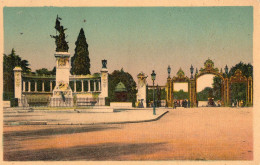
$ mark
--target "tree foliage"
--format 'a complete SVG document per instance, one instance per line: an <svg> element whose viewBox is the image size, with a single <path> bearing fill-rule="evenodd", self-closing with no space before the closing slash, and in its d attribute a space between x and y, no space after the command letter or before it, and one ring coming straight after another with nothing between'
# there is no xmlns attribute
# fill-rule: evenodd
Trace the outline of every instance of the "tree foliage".
<svg viewBox="0 0 260 165"><path fill-rule="evenodd" d="M243 100L245 103L246 99L246 84L244 83L234 83L230 86L231 94L231 102L233 102L236 100ZM251 76L252 78L253 76L253 66L250 64L246 64L242 62L239 63L232 67L228 73L228 77L234 76L235 72L237 69L241 70L243 75L247 77L247 78ZM214 77L213 88L214 97L219 98L220 100L221 96L221 78L217 77Z"/></svg>
<svg viewBox="0 0 260 165"><path fill-rule="evenodd" d="M208 101L209 96L210 97L213 97L215 101L216 99L213 94L213 88L209 87L205 87L201 92L198 92L197 96L197 100L202 101Z"/></svg>
<svg viewBox="0 0 260 165"><path fill-rule="evenodd" d="M111 74L109 74L108 79L109 83L108 88L108 95L111 102L116 102L117 100L117 98L115 96L115 88L117 84L121 81L125 86L127 91L127 101L135 103L136 101L136 94L137 92L136 87L136 83L131 75L127 72L125 72L122 68L119 72L119 70L112 71L114 72Z"/></svg>
<svg viewBox="0 0 260 165"><path fill-rule="evenodd" d="M27 60L22 60L22 59L18 54L17 56L14 49L12 49L11 53L8 55L4 54L3 65L3 96L5 100L8 100L14 97L14 74L13 70L16 66L20 66L22 70L22 72L27 73L31 71L30 67L29 69L29 64Z"/></svg>
<svg viewBox="0 0 260 165"><path fill-rule="evenodd" d="M56 67L55 67L50 71L46 68L42 68L35 71L38 75L56 75Z"/></svg>
<svg viewBox="0 0 260 165"><path fill-rule="evenodd" d="M229 77L234 75L235 71L238 69L239 69L243 72L241 73L248 78L249 76L253 77L253 66L249 63L250 64L246 64L242 62L241 62L237 64L230 69L229 74L228 72Z"/></svg>
<svg viewBox="0 0 260 165"><path fill-rule="evenodd" d="M85 36L84 31L81 27L81 29L76 42L75 43L76 47L75 49L75 53L73 57L71 59L71 74L76 75L83 75L90 74L90 60L89 56L88 45L86 41L86 37Z"/></svg>
<svg viewBox="0 0 260 165"><path fill-rule="evenodd" d="M231 85L231 102L233 102L243 100L244 104L246 101L246 84L244 83L235 83Z"/></svg>
<svg viewBox="0 0 260 165"><path fill-rule="evenodd" d="M220 77L216 76L213 78L213 85L212 83L213 87L213 95L216 101L217 100L221 100L221 89L222 79Z"/></svg>
<svg viewBox="0 0 260 165"><path fill-rule="evenodd" d="M173 98L178 100L189 99L189 95L188 92L184 92L182 89L178 91L174 91L173 94Z"/></svg>

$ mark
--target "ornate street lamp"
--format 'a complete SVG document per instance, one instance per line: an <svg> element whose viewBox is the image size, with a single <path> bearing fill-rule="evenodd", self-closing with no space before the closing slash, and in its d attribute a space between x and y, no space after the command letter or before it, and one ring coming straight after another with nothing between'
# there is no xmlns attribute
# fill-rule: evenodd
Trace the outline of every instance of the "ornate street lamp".
<svg viewBox="0 0 260 165"><path fill-rule="evenodd" d="M153 115L156 115L155 108L155 93L154 86L154 82L156 78L156 74L153 69L151 76L151 78L153 82Z"/></svg>
<svg viewBox="0 0 260 165"><path fill-rule="evenodd" d="M225 72L227 76L228 74L228 66L226 65L224 69L225 69Z"/></svg>
<svg viewBox="0 0 260 165"><path fill-rule="evenodd" d="M192 65L191 66L190 70L191 74L191 78L193 78L193 73L194 69Z"/></svg>
<svg viewBox="0 0 260 165"><path fill-rule="evenodd" d="M168 71L168 78L170 78L170 74L171 70L170 64L167 69Z"/></svg>

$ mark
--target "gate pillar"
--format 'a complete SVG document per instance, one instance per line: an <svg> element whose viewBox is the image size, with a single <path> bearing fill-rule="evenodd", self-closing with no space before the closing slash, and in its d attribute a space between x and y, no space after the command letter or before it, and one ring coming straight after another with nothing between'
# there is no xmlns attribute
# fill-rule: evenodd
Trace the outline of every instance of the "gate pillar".
<svg viewBox="0 0 260 165"><path fill-rule="evenodd" d="M231 85L229 80L230 79L226 78L224 80L224 105L226 106L230 106L230 101L231 97L230 92L230 85Z"/></svg>
<svg viewBox="0 0 260 165"><path fill-rule="evenodd" d="M226 100L225 93L225 80L221 80L221 106L224 107L225 105Z"/></svg>
<svg viewBox="0 0 260 165"><path fill-rule="evenodd" d="M167 79L167 101L168 107L171 107L172 105L172 101L171 96L172 98L172 91L171 93L172 89L171 91L172 85L171 86L172 82L171 84L171 79L169 76Z"/></svg>
<svg viewBox="0 0 260 165"><path fill-rule="evenodd" d="M190 79L189 86L190 89L189 90L190 103L190 107L196 107L197 105L196 90L196 80L194 79Z"/></svg>
<svg viewBox="0 0 260 165"><path fill-rule="evenodd" d="M252 77L250 77L248 78L247 87L247 104L248 106L252 106L253 104L253 84Z"/></svg>

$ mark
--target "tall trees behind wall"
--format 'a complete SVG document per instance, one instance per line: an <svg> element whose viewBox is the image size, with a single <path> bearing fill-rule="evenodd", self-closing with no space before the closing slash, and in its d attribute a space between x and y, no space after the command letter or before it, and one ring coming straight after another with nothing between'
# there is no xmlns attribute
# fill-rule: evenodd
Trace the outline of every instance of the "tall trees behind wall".
<svg viewBox="0 0 260 165"><path fill-rule="evenodd" d="M81 27L81 29L76 42L75 43L76 47L75 49L75 53L73 57L71 59L71 74L76 75L83 75L90 74L90 60L89 56L88 45L86 41L86 37L85 36L84 31Z"/></svg>
<svg viewBox="0 0 260 165"><path fill-rule="evenodd" d="M14 74L13 70L16 66L20 66L22 68L22 72L24 73L28 73L32 70L29 68L29 64L27 60L22 60L22 59L18 54L17 56L14 49L12 49L11 53L8 55L4 54L3 63L3 99L5 100L9 100L13 98L14 98Z"/></svg>
<svg viewBox="0 0 260 165"><path fill-rule="evenodd" d="M136 101L136 94L137 92L136 87L136 83L131 75L127 72L125 72L122 68L119 72L119 70L114 70L112 74L109 74L108 81L109 82L108 87L108 96L110 100L110 102L116 102L117 100L117 99L115 95L115 88L120 81L125 85L127 92L127 101L134 103L132 104L134 105Z"/></svg>

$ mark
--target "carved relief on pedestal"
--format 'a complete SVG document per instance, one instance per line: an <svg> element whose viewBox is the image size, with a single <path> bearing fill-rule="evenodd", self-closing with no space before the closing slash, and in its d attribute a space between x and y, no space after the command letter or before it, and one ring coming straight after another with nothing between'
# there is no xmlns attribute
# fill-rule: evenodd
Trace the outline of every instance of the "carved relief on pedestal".
<svg viewBox="0 0 260 165"><path fill-rule="evenodd" d="M69 65L69 59L67 58L59 58L58 61L58 65L59 67L66 66L67 66L68 63Z"/></svg>
<svg viewBox="0 0 260 165"><path fill-rule="evenodd" d="M16 73L16 86L19 87L20 87L21 80L20 75L20 73Z"/></svg>

